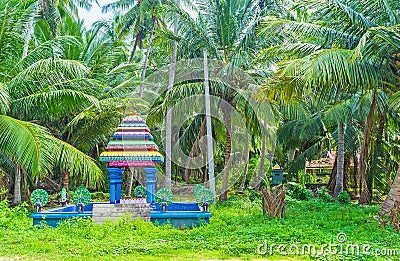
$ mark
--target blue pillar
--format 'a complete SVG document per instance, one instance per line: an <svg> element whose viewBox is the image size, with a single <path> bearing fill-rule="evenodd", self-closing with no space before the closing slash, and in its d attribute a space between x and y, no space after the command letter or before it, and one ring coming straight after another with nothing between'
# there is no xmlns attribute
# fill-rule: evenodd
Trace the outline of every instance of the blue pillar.
<svg viewBox="0 0 400 261"><path fill-rule="evenodd" d="M108 171L110 175L110 202L111 204L120 203L121 195L121 194L122 174L124 170L121 168L109 167L111 168L107 168Z"/></svg>
<svg viewBox="0 0 400 261"><path fill-rule="evenodd" d="M146 173L147 193L147 202L153 204L155 204L155 197L156 179L156 174L158 170L155 168L151 168L145 168L144 169Z"/></svg>
<svg viewBox="0 0 400 261"><path fill-rule="evenodd" d="M122 180L121 178L121 182L116 184L116 203L119 204L120 202L121 196L121 192Z"/></svg>
<svg viewBox="0 0 400 261"><path fill-rule="evenodd" d="M115 194L116 188L115 183L112 183L110 179L110 202L111 204L115 204Z"/></svg>

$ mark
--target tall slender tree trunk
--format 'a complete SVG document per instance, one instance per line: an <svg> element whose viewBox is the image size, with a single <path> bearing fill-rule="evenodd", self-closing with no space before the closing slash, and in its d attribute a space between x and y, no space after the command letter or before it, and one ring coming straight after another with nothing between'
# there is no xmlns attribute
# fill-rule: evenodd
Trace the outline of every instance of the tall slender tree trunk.
<svg viewBox="0 0 400 261"><path fill-rule="evenodd" d="M367 168L368 152L370 141L372 129L374 121L374 117L376 105L376 93L374 92L373 98L369 113L366 120L365 125L363 137L363 142L361 147L359 167L359 174L361 186L360 187L360 203L365 204L370 202L372 196L370 192L372 188L368 187L366 168Z"/></svg>
<svg viewBox="0 0 400 261"><path fill-rule="evenodd" d="M67 170L65 171L64 172L63 185L63 189L64 187L68 193L69 189L69 186L70 174L68 170Z"/></svg>
<svg viewBox="0 0 400 261"><path fill-rule="evenodd" d="M220 202L223 202L227 200L228 193L229 179L229 162L231 150L231 110L232 110L228 105L227 107L223 109L225 123L226 131L226 137L225 150L224 161L223 180L222 189L222 193L220 196Z"/></svg>
<svg viewBox="0 0 400 261"><path fill-rule="evenodd" d="M370 146L371 150L369 153L372 155L371 160L371 166L368 177L367 182L370 194L372 195L372 189L376 181L378 183L385 182L383 177L380 176L381 172L381 168L379 166L382 161L380 160L386 157L383 146L384 131L386 123L386 112L381 112L379 109L379 124L377 132L373 131L373 133L376 133L376 138L375 137L371 139L373 145ZM385 187L385 194L389 192L390 187ZM386 176L390 176L390 172L386 170ZM391 183L387 183L387 185L389 184Z"/></svg>
<svg viewBox="0 0 400 261"><path fill-rule="evenodd" d="M206 133L206 118L204 118L202 122L202 124L200 128L197 136L196 139L193 144L188 158L186 162L185 171L185 180L188 184L189 180L191 171L191 166L190 166L192 162L192 158L196 157L198 153L199 149L199 144L201 137L203 137Z"/></svg>
<svg viewBox="0 0 400 261"><path fill-rule="evenodd" d="M207 148L207 139L202 139L201 142L201 148L203 148L200 153L201 153L203 162L202 161L201 174L201 179L203 184L205 184L208 175L207 170L207 150L204 148ZM203 136L206 135L206 119L205 121L204 128L204 132Z"/></svg>
<svg viewBox="0 0 400 261"><path fill-rule="evenodd" d="M135 42L132 50L131 53L129 60L129 63L132 63L137 47L137 46L141 40L143 36L144 32L144 30L140 30L137 34L135 38ZM140 6L142 2L143 1L139 1L138 4L139 8Z"/></svg>
<svg viewBox="0 0 400 261"><path fill-rule="evenodd" d="M344 124L339 122L338 125L338 156L337 171L335 188L334 190L333 197L337 197L339 193L343 190L344 172Z"/></svg>
<svg viewBox="0 0 400 261"><path fill-rule="evenodd" d="M349 157L346 157L345 155L344 161L343 184L343 190L344 190L348 191L349 175L348 171L350 163Z"/></svg>
<svg viewBox="0 0 400 261"><path fill-rule="evenodd" d="M22 169L20 165L16 163L15 165L16 165L14 184L13 203L15 204L19 204L22 202L21 191L21 183L22 173Z"/></svg>
<svg viewBox="0 0 400 261"><path fill-rule="evenodd" d="M136 35L135 40L135 42L131 52L131 54L129 59L129 63L132 63L135 53L135 51L136 51L139 40L139 39L141 32L140 32Z"/></svg>
<svg viewBox="0 0 400 261"><path fill-rule="evenodd" d="M29 201L31 192L30 191L28 181L28 177L26 171L25 172L22 168L22 176L24 188L25 194L25 200Z"/></svg>
<svg viewBox="0 0 400 261"><path fill-rule="evenodd" d="M355 149L353 152L353 164L354 164L352 180L353 184L353 187L355 195L358 195L358 177L357 179L358 173L358 167L359 163L358 162L358 157L357 152Z"/></svg>
<svg viewBox="0 0 400 261"><path fill-rule="evenodd" d="M381 206L381 207L379 211L379 216L381 216L388 215L394 207L395 202L400 202L400 163L394 180L391 186L391 188L387 197Z"/></svg>
<svg viewBox="0 0 400 261"><path fill-rule="evenodd" d="M337 156L336 156L333 167L331 173L327 188L330 191L334 191L334 189L336 185L337 169Z"/></svg>
<svg viewBox="0 0 400 261"><path fill-rule="evenodd" d="M206 120L207 143L207 153L209 172L209 178L210 188L215 198L216 196L215 182L214 173L214 153L213 140L212 131L211 112L210 97L209 74L208 59L207 50L203 48L204 66L204 76L205 98ZM216 204L215 199L213 204Z"/></svg>
<svg viewBox="0 0 400 261"><path fill-rule="evenodd" d="M141 75L141 77L142 83L145 79L148 66L149 58L151 50L151 47L153 39L155 27L156 18L153 14L152 18L150 35L147 49L144 62L143 69ZM139 91L139 96L142 97L143 93L143 88L144 87L140 86Z"/></svg>
<svg viewBox="0 0 400 261"><path fill-rule="evenodd" d="M171 159L172 151L172 110L168 108L166 118L166 143L165 147L166 157L166 165L165 163L166 171L165 169L166 175L166 181L165 179L166 188L171 189L172 166L172 157Z"/></svg>
<svg viewBox="0 0 400 261"><path fill-rule="evenodd" d="M265 156L266 148L266 134L265 134L263 135L262 136L262 143L261 154L260 165L258 173L257 182L255 188L255 192L258 192L261 184L264 173Z"/></svg>
<svg viewBox="0 0 400 261"><path fill-rule="evenodd" d="M31 37L31 36L33 32L34 22L34 18L35 17L31 16L27 25L26 32L24 38L24 43L23 52L21 58L23 59L27 56L28 52L29 44Z"/></svg>
<svg viewBox="0 0 400 261"><path fill-rule="evenodd" d="M204 184L206 182L207 178L207 151L202 151L203 165L201 168L202 174L202 183ZM206 142L202 144L205 144L201 146L203 146L203 148L206 148L207 145Z"/></svg>
<svg viewBox="0 0 400 261"><path fill-rule="evenodd" d="M293 150L290 150L289 160L290 162L294 160L296 151L296 149L291 149Z"/></svg>
<svg viewBox="0 0 400 261"><path fill-rule="evenodd" d="M166 188L171 189L172 163L171 152L172 154L172 110L168 108L166 118L166 145L165 151L166 149L166 165L165 163L166 168L165 173L166 171ZM168 90L172 89L174 85L175 74L176 70L177 48L177 42L175 39L173 42L171 59L169 79ZM174 31L174 36L176 37L178 33L178 24L175 20ZM181 1L177 0L177 5L180 6L180 2Z"/></svg>
<svg viewBox="0 0 400 261"><path fill-rule="evenodd" d="M135 168L131 168L128 170L130 170L129 172L127 184L126 189L126 195L127 197L131 197L132 192L132 188L133 184L134 174L136 170Z"/></svg>
<svg viewBox="0 0 400 261"><path fill-rule="evenodd" d="M248 168L249 158L249 143L248 132L246 128L245 135L245 165L243 175L240 186L238 190L238 193L243 193L244 188L246 183L247 177Z"/></svg>

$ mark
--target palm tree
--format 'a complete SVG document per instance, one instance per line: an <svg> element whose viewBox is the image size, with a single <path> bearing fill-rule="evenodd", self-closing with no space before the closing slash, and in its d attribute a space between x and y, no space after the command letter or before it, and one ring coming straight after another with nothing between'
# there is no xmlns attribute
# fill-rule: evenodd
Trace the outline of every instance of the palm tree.
<svg viewBox="0 0 400 261"><path fill-rule="evenodd" d="M371 1L363 1L347 5L340 1L313 1L309 3L298 3L296 6L305 10L313 10L309 15L309 22L268 17L264 21L260 32L270 39L275 37L275 42L280 43L284 37L293 43L278 44L263 51L261 56L288 60L279 64L280 68L276 74L281 84L286 84L290 89L315 88L321 93L326 93L334 87L338 93L354 93L360 86L371 89L385 87L386 83L394 83L391 58L395 52L393 37L388 35L394 33L394 28L389 27L377 29L377 25L395 21L391 7L397 5L393 2L385 7L376 4ZM375 16L363 11L370 10L371 5L380 10L381 15ZM342 179L342 169L338 168L338 180ZM343 162L344 153L339 153L339 162ZM364 183L363 191L369 190ZM337 188L336 193L341 189L340 183ZM322 25L317 22L321 20L325 21ZM300 36L303 42L297 42ZM338 144L343 143L342 137ZM375 49L375 55L370 51ZM364 144L369 139L363 139ZM360 173L363 179L364 173ZM375 15L377 10L372 11ZM340 19L340 23L335 22Z"/></svg>
<svg viewBox="0 0 400 261"><path fill-rule="evenodd" d="M1 134L0 147L0 152L10 158L17 164L17 168L15 182L13 203L21 203L20 183L23 170L33 178L40 178L45 176L53 170L53 166L58 165L74 174L81 173L86 176L90 176L92 180L102 180L102 172L91 158L76 149L70 145L53 137L45 128L35 124L15 119L5 115L0 115L0 130Z"/></svg>
<svg viewBox="0 0 400 261"><path fill-rule="evenodd" d="M28 174L35 180L42 178L58 169L65 171L65 179L68 183L69 175L79 177L94 183L101 183L103 179L102 172L91 158L69 144L73 144L88 154L101 143L119 121L127 104L131 100L126 96L118 97L117 93L126 94L123 87L109 88L100 81L89 77L99 75L104 77L104 72L100 73L99 66L102 61L102 68L111 68L112 64L105 66L102 55L113 52L115 58L117 53L113 47L118 47L118 42L106 37L98 27L87 33L86 37L82 37L83 29L74 30L82 25L73 21L71 17L65 16L65 27L59 29L63 32L68 32L77 36L48 38L44 29L34 32L36 41L31 44L33 48L27 51L26 56L21 60L12 60L19 55L1 57L2 65L8 64L1 71L3 85L1 95L2 138L3 146L0 153L11 159L16 164L15 179L15 190L14 203L20 202L20 181ZM12 27L16 19L24 19L25 16L17 16L25 13L25 6L21 4L20 9L13 8L14 16L2 16L4 25L8 27L9 35L5 34L2 38L5 47L13 43L16 53L23 50L23 34L18 34L19 27ZM88 67L73 58L82 60ZM43 127L37 124L45 125L49 128ZM61 59L67 57L73 60Z"/></svg>
<svg viewBox="0 0 400 261"><path fill-rule="evenodd" d="M194 47L199 46L200 50L206 47L211 56L222 60L227 65L227 73L234 73L229 68L236 66L246 68L251 60L251 55L255 55L256 52L246 53L250 45L255 42L255 29L257 24L261 18L262 11L257 2L244 0L245 1L195 1L198 13L197 21L195 21L186 13L173 6L166 10L171 20L177 14L183 38L188 39L182 45L184 55L190 57L202 55ZM226 165L229 161L231 156L231 111L227 105L227 109L223 110L226 132L225 152L224 159ZM237 102L237 95L227 85L223 88L220 88L218 95L228 102L231 106L235 107ZM220 200L223 201L227 199L229 172L229 168L225 168L223 175L223 180L222 194Z"/></svg>
<svg viewBox="0 0 400 261"><path fill-rule="evenodd" d="M93 1L94 0L64 0L60 1L52 0L39 0L35 2L37 2L40 13L42 17L48 25L50 29L52 37L56 37L60 31L60 27L62 23L62 16L67 15L73 16L75 20L78 18L78 7L84 8L89 10Z"/></svg>
<svg viewBox="0 0 400 261"><path fill-rule="evenodd" d="M141 48L145 39L147 33L150 26L149 19L153 4L154 1L125 1L117 1L104 5L102 9L103 12L122 12L121 18L119 18L118 25L116 28L116 32L124 38L131 36L135 39L134 44L130 53L128 62L132 63L134 58L137 47Z"/></svg>
<svg viewBox="0 0 400 261"><path fill-rule="evenodd" d="M390 190L379 211L379 216L385 216L390 215L390 213L394 208L396 202L400 202L400 188L399 190L400 182L400 170L399 157L398 152L396 153L392 151L391 156L397 159L397 166L398 164L397 172L391 185ZM391 97L388 103L393 115L394 119L399 119L400 105L400 90ZM398 128L394 131L398 134ZM397 145L393 144L393 148ZM398 120L396 125L398 126Z"/></svg>
<svg viewBox="0 0 400 261"><path fill-rule="evenodd" d="M135 40L129 60L130 64L133 60L137 46L142 46L142 43L145 38L147 30L149 32L148 41L143 64L141 76L142 83L145 79L149 63L151 50L156 30L160 28L162 32L163 23L159 19L157 13L157 8L164 2L160 0L147 0L135 2L136 1L129 1L121 0L105 5L103 8L103 12L114 11L126 12L122 17L117 29L120 32L121 36L126 36L132 29ZM143 97L143 89L141 85L139 91L139 96Z"/></svg>
<svg viewBox="0 0 400 261"><path fill-rule="evenodd" d="M165 171L166 177L165 188L171 189L171 180L172 164L171 157L172 149L171 151L172 141L172 114L171 110L167 110L166 121L166 143L165 147L166 159L165 165L166 169ZM177 41L174 39L172 49L170 69L168 86L168 90L172 89L174 85L175 73L176 69L177 49ZM174 24L174 37L177 37L178 31L178 20ZM176 2L178 9L180 6L180 0L177 0Z"/></svg>
<svg viewBox="0 0 400 261"><path fill-rule="evenodd" d="M381 206L381 207L379 211L379 216L386 216L390 214L391 210L393 210L395 203L400 201L400 174L400 165L388 195L387 197Z"/></svg>
<svg viewBox="0 0 400 261"><path fill-rule="evenodd" d="M204 57L204 78L205 98L206 120L207 145L207 160L209 168L209 174L210 188L215 198L216 193L214 174L214 149L212 135L211 109L210 103L209 76L207 49L203 49Z"/></svg>

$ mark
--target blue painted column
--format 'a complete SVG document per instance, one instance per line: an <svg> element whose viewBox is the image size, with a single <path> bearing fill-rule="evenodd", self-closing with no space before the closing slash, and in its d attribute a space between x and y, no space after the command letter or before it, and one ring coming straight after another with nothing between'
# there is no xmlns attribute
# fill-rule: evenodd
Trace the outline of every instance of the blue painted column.
<svg viewBox="0 0 400 261"><path fill-rule="evenodd" d="M116 188L115 183L111 183L111 180L110 182L110 204L115 204L115 194Z"/></svg>
<svg viewBox="0 0 400 261"><path fill-rule="evenodd" d="M120 194L122 194L121 190L122 184L122 179L121 177L121 182L118 182L116 185L116 204L120 204L121 197L122 195Z"/></svg>
<svg viewBox="0 0 400 261"><path fill-rule="evenodd" d="M122 175L122 174L124 170L121 168L109 167L111 168L107 168L108 171L110 175L110 204L118 204L120 203L121 195Z"/></svg>
<svg viewBox="0 0 400 261"><path fill-rule="evenodd" d="M148 168L144 168L144 169L146 173L147 193L147 202L153 204L155 204L155 197L156 179L156 173L159 171L155 168L150 167Z"/></svg>

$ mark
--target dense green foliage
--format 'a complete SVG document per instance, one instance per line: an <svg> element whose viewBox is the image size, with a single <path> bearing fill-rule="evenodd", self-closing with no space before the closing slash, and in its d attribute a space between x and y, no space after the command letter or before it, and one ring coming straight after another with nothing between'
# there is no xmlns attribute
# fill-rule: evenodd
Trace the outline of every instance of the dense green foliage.
<svg viewBox="0 0 400 261"><path fill-rule="evenodd" d="M133 108L145 115L158 143L162 140L167 108L178 104L187 98L204 93L204 82L200 79L175 82L170 90L155 94L141 86L148 76L161 68L169 68L173 49L178 62L202 57L205 49L209 58L221 61L228 77L235 67L248 75L252 86L246 97L227 83L210 79L210 93L232 105L243 120L246 130L226 131L234 124L231 110L217 109L221 119L212 122L215 145L215 169L224 179L222 193L226 200L227 180L233 176L243 179L234 184L242 189L254 181L258 183L268 176L270 160L284 168L291 182L302 171L307 160L317 160L332 151L338 151L337 167L333 176L338 176L329 189L336 197L341 190L349 189L354 197L360 196L362 203L382 200L388 193L397 168L400 154L398 142L400 97L399 86L399 4L392 0L285 1L207 0L185 1L183 9L176 1L116 1L103 7L103 11L112 14L110 20L97 22L89 28L84 28L77 11L79 7L89 8L93 1L8 0L0 2L0 20L3 29L0 33L0 171L6 173L1 180L1 189L14 189L14 200L17 204L33 190L46 178L71 189L83 184L101 190L106 190L101 164L95 161L105 148L109 136L123 116L132 112ZM204 135L204 115L200 113L185 120L175 138L184 153L193 157L205 157L199 148L199 142ZM270 102L276 127L277 141L273 156L274 142L265 138L263 126L264 116L250 109L248 97L256 97L263 104ZM243 168L223 169L229 160L233 145L230 139L236 135L245 141L248 174ZM189 160L184 166L173 163L175 181L199 183L207 180L207 169L198 167L188 171ZM158 144L162 153L166 154L164 144ZM20 190L19 183L26 183ZM343 185L346 172L348 177Z"/></svg>
<svg viewBox="0 0 400 261"><path fill-rule="evenodd" d="M328 193L327 189L323 189L318 192L318 200L325 202L333 202L334 200L332 196L328 194Z"/></svg>
<svg viewBox="0 0 400 261"><path fill-rule="evenodd" d="M97 22L89 28L85 28L78 14L78 7L89 8L96 0L0 0L0 196L13 200L16 205L29 198L30 191L41 187L57 192L63 187L70 190L70 199L74 197L73 189L82 185L98 191L92 194L95 200L107 200L107 181L104 168L97 160L121 119L135 110L146 116L157 143L163 140L167 110L175 105L182 106L184 99L205 93L202 78L171 82L169 89L156 93L143 89L142 85L151 73L167 68L179 76L170 62L195 59L203 56L220 61L222 75L229 80L209 79L210 94L226 102L236 110L218 107L212 121L215 155L215 173L220 176L218 187L223 203L211 207L213 217L210 225L192 229L178 230L169 226L159 227L137 220L121 219L117 224L107 223L101 226L86 220L72 220L55 229L44 226L40 228L32 227L28 215L32 210L24 203L12 209L5 200L0 203L0 256L25 259L123 260L127 259L148 260L229 258L256 259L270 257L257 255L257 247L267 240L271 243L314 243L320 245L336 241L338 233L345 233L350 243L371 244L375 249L400 248L399 235L389 226L384 227L376 220L377 206L352 204L357 200L361 203L380 202L389 194L385 214L392 210L394 201L400 201L400 138L400 5L398 0L275 0L271 1L233 0L200 0L183 2L168 0L116 1L103 7L104 12L113 12L110 20ZM259 191L260 185L268 187L271 168L276 163L286 172L285 181L297 181L288 189L286 210L284 219L263 218ZM200 148L206 129L204 111L187 118L173 138L185 154L206 160L204 148ZM307 186L318 178L307 172L307 161L317 160L328 155L334 155L330 184L314 198ZM174 181L184 183L206 183L208 174L207 166L188 171L191 163L188 159L185 166L172 163ZM324 259L376 260L377 256L331 256ZM248 99L271 108L271 112L255 112ZM228 198L228 191L237 189L245 195ZM230 85L251 85L242 93ZM243 144L244 155L236 155L234 147ZM229 169L230 163L240 159L247 162ZM211 200L210 191L204 190L200 198ZM250 79L236 78L235 71L240 71ZM236 114L244 125L235 129ZM167 154L166 144L158 144L162 153ZM172 200L170 193L158 196ZM165 165L157 164L162 174ZM234 178L234 186L227 183ZM270 125L266 118L276 123Z"/></svg>
<svg viewBox="0 0 400 261"><path fill-rule="evenodd" d="M304 186L299 184L294 183L292 184L291 184L290 188L287 192L287 195L292 198L298 200L306 200L304 201L310 200L313 196L310 191L305 188Z"/></svg>
<svg viewBox="0 0 400 261"><path fill-rule="evenodd" d="M266 240L271 244L285 243L312 244L319 246L323 244L337 243L337 233L346 233L348 242L360 244L370 244L375 249L390 248L400 250L400 235L389 226L384 227L373 218L377 210L376 206L364 207L353 205L342 205L338 203L326 203L315 201L294 201L290 202L284 219L263 218L260 199L251 201L246 197L233 196L226 202L210 209L213 215L211 224L203 227L180 230L167 226L157 226L138 220L131 222L126 219L121 219L115 225L111 222L99 226L88 220L74 220L55 228L44 227L38 228L32 227L31 220L28 215L31 210L25 205L10 209L4 201L0 203L0 255L9 258L44 260L155 260L177 260L222 259L284 259L289 257L280 256L276 253L272 256L268 253L262 256L257 253L258 246ZM378 260L377 256L365 256L343 256L347 260ZM309 256L290 256L295 259L304 260ZM328 261L342 256L327 256Z"/></svg>
<svg viewBox="0 0 400 261"><path fill-rule="evenodd" d="M350 197L347 191L342 191L338 194L337 201L340 202L342 204L349 204L351 201Z"/></svg>

